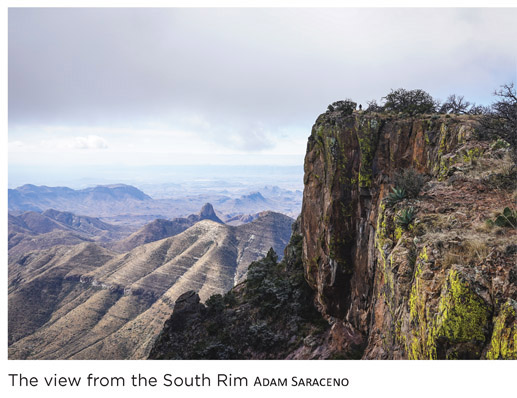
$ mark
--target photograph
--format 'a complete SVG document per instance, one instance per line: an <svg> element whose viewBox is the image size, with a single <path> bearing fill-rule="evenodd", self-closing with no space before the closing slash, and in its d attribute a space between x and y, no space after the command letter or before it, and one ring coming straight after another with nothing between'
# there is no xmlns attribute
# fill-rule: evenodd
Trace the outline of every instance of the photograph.
<svg viewBox="0 0 517 398"><path fill-rule="evenodd" d="M517 360L517 8L461 7L72 7L18 6L11 1L7 13L6 158L7 174L7 361L18 367L42 360L129 360L181 364L156 360L351 360L355 363L400 360ZM292 387L349 385L344 375L326 379L291 376Z"/></svg>

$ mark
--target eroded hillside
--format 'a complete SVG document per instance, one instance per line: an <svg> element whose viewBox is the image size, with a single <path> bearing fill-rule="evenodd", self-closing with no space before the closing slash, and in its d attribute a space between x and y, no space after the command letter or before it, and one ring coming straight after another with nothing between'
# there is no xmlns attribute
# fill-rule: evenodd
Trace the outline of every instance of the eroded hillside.
<svg viewBox="0 0 517 398"><path fill-rule="evenodd" d="M25 254L9 264L9 358L14 359L122 359L146 357L155 338L170 315L176 299L185 291L197 290L203 301L214 294L224 293L233 287L237 270L248 266L242 261L255 260L265 255L270 246L264 249L263 244L271 243L278 251L284 247L290 237L292 218L276 213L267 212L249 224L236 227L228 226L209 220L202 220L178 235L139 246L126 253L119 254L92 243L84 243L70 247L58 246ZM251 236L261 236L260 240L252 240Z"/></svg>

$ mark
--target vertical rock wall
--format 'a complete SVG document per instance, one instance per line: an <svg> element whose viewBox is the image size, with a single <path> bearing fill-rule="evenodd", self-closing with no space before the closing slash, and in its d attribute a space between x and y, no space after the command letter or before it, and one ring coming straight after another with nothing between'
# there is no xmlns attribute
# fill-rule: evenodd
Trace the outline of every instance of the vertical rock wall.
<svg viewBox="0 0 517 398"><path fill-rule="evenodd" d="M305 186L301 222L303 241L303 259L307 281L316 292L316 301L320 310L332 323L344 325L363 346L365 358L478 358L482 356L504 356L516 348L515 320L512 316L513 301L502 307L490 298L490 277L486 274L483 281L476 280L476 271L459 261L456 265L442 261L448 250L435 235L439 232L426 217L426 212L440 216L440 196L450 187L444 183L462 163L472 163L471 157L481 154L482 148L472 149L470 142L476 121L474 117L433 116L414 118L401 118L378 114L356 113L347 116L335 111L323 114L317 119L308 142L305 164ZM387 208L383 200L388 194L396 172L410 166L436 183L435 192L403 206L416 205L419 229L405 232L396 222L403 205ZM511 298L516 291L514 282L505 288L504 299ZM469 193L472 185L466 184L460 187ZM450 203L459 211L462 203Z"/></svg>

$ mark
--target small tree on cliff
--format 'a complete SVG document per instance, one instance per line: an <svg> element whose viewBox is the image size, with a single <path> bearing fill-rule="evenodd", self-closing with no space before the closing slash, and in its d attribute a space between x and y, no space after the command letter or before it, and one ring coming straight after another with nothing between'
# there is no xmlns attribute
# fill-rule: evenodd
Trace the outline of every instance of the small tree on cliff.
<svg viewBox="0 0 517 398"><path fill-rule="evenodd" d="M494 94L498 99L487 112L480 122L480 135L484 138L494 138L498 137L504 139L511 147L511 153L514 161L517 161L517 93L513 83L503 85L500 89L495 91Z"/></svg>
<svg viewBox="0 0 517 398"><path fill-rule="evenodd" d="M439 103L429 94L423 90L419 89L411 90L406 90L401 88L392 91L384 97L385 101L384 109L389 112L400 112L405 113L411 116L418 114L435 113Z"/></svg>
<svg viewBox="0 0 517 398"><path fill-rule="evenodd" d="M383 106L379 105L375 99L374 99L370 101L367 101L367 105L366 112L377 113L382 113L384 110Z"/></svg>
<svg viewBox="0 0 517 398"><path fill-rule="evenodd" d="M351 115L356 108L358 104L349 99L345 99L347 100L342 100L334 102L330 105L328 107L328 111L332 112L334 111L338 111L346 114L347 115Z"/></svg>
<svg viewBox="0 0 517 398"><path fill-rule="evenodd" d="M482 105L476 105L474 102L473 104L469 110L468 114L475 115L483 115L488 113L489 111L489 107Z"/></svg>
<svg viewBox="0 0 517 398"><path fill-rule="evenodd" d="M464 100L464 96L452 94L447 99L442 105L439 112L442 113L465 114L469 113L469 107L471 106L471 102Z"/></svg>

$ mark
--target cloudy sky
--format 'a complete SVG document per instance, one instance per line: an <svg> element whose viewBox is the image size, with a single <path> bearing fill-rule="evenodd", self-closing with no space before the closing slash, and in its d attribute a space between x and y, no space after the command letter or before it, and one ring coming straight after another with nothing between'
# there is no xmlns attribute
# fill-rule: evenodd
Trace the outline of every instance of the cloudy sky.
<svg viewBox="0 0 517 398"><path fill-rule="evenodd" d="M312 123L330 102L349 97L360 103L374 98L379 99L394 88L422 88L443 101L450 93L462 94L471 101L487 104L492 100L491 93L501 84L517 80L517 9L50 9L10 9L8 22L9 144L9 168L83 167L90 164L102 165L253 164L301 165Z"/></svg>

